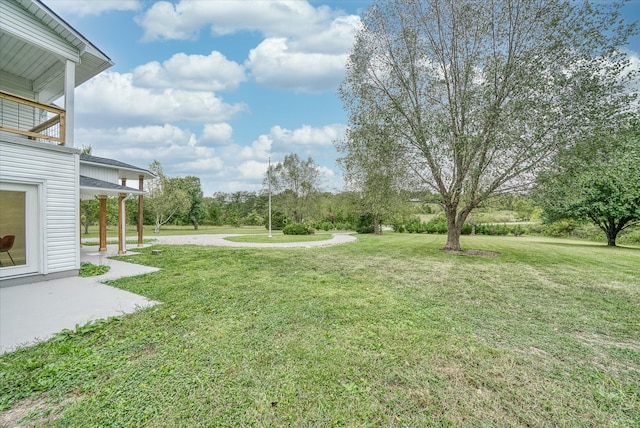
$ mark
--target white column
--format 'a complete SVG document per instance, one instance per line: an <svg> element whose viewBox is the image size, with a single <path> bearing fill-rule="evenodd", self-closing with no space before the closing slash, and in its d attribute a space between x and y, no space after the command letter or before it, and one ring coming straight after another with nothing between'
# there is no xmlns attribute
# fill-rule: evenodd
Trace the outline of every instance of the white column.
<svg viewBox="0 0 640 428"><path fill-rule="evenodd" d="M65 128L65 145L69 147L74 147L74 114L75 92L75 70L76 64L70 60L66 60L65 64L64 85L64 94L66 115Z"/></svg>

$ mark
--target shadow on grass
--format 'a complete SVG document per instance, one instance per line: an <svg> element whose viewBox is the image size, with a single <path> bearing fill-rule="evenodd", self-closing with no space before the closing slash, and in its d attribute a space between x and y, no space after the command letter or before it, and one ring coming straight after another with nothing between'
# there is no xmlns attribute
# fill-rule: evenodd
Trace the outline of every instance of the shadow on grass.
<svg viewBox="0 0 640 428"><path fill-rule="evenodd" d="M634 246L627 246L623 245L611 246L601 243L570 241L563 242L559 241L537 241L541 244L546 245L551 245L564 247L569 248L577 248L575 247L586 248L611 249L612 251L619 250L627 250L640 251L640 247Z"/></svg>

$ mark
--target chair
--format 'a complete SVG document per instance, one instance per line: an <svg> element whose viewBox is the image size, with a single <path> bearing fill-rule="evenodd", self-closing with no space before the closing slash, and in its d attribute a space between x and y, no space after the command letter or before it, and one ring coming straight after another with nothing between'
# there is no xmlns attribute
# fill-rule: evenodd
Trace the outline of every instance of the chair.
<svg viewBox="0 0 640 428"><path fill-rule="evenodd" d="M15 266L15 263L10 253L9 252L12 248L14 244L15 239L15 235L6 235L0 239L0 253L5 252L8 254L14 266ZM1 267L1 263L0 261L0 265Z"/></svg>

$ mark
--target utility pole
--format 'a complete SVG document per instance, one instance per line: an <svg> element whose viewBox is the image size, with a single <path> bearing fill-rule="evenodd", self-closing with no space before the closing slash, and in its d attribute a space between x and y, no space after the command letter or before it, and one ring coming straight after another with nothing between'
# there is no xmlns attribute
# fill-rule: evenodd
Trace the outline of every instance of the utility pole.
<svg viewBox="0 0 640 428"><path fill-rule="evenodd" d="M272 237L272 233L271 212L271 180L270 157L269 155L268 172L268 215L269 227L268 232L269 230L268 237L270 238Z"/></svg>

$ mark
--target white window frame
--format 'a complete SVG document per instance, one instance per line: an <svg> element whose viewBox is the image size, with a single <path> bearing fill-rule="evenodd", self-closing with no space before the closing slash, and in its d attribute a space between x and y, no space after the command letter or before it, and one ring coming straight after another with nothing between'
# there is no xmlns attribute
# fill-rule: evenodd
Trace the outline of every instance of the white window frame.
<svg viewBox="0 0 640 428"><path fill-rule="evenodd" d="M0 190L6 191L25 192L25 238L26 264L14 266L8 265L5 262L0 269L0 279L34 274L47 273L43 271L45 255L44 246L44 230L42 220L42 215L44 204L44 183L40 182L34 182L0 181Z"/></svg>

